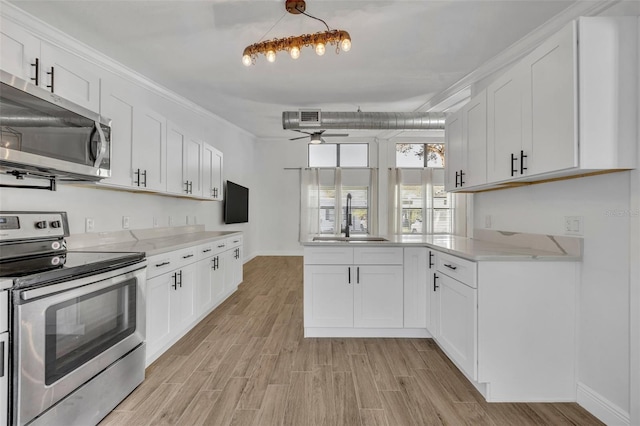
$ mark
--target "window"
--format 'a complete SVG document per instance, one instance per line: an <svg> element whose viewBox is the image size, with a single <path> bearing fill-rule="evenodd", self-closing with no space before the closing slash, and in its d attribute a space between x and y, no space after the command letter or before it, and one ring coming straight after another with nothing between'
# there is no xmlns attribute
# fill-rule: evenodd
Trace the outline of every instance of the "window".
<svg viewBox="0 0 640 426"><path fill-rule="evenodd" d="M398 234L463 234L467 231L461 228L461 221L456 222L456 215L465 215L464 200L460 200L461 206L456 207L456 198L465 196L444 192L444 169L408 169L396 169L392 171L390 186L394 188L395 200L390 200L390 232Z"/></svg>
<svg viewBox="0 0 640 426"><path fill-rule="evenodd" d="M396 143L396 167L401 168L421 168L425 167L434 168L444 168L444 144L440 143L423 143L419 144L403 143Z"/></svg>
<svg viewBox="0 0 640 426"><path fill-rule="evenodd" d="M330 167L368 167L368 144L363 143L357 144L308 144L308 151L309 167L317 167L321 168Z"/></svg>
<svg viewBox="0 0 640 426"><path fill-rule="evenodd" d="M325 169L313 168L302 171L302 176L301 237L311 234L324 234L335 235L345 233L347 218L347 195L351 194L351 218L350 235L376 233L376 225L375 212L371 207L376 205L377 193L377 170L363 168L343 169L339 168Z"/></svg>

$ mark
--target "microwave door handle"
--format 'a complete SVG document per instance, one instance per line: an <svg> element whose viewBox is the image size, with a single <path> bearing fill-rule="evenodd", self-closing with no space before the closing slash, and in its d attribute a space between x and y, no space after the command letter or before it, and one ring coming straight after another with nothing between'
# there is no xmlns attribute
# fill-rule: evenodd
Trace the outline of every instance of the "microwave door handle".
<svg viewBox="0 0 640 426"><path fill-rule="evenodd" d="M97 130L99 137L97 152L96 159L93 167L99 167L106 153L107 144L104 133L101 126L98 122L95 122L95 126Z"/></svg>

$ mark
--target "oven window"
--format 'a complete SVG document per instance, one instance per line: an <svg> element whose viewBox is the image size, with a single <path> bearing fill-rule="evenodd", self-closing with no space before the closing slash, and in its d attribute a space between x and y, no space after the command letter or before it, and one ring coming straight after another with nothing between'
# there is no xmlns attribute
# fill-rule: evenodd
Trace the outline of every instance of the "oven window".
<svg viewBox="0 0 640 426"><path fill-rule="evenodd" d="M136 279L134 278L119 284L51 306L45 312L46 328L45 345L46 349L45 360L45 383L49 385L71 372L133 333L136 328Z"/></svg>

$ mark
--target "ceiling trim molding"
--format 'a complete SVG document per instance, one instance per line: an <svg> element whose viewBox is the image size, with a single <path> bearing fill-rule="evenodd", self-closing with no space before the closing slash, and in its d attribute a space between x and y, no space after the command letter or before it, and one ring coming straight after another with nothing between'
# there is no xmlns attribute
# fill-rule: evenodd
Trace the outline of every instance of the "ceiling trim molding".
<svg viewBox="0 0 640 426"><path fill-rule="evenodd" d="M130 68L118 62L114 59L74 38L69 35L21 9L17 6L4 0L0 0L0 15L18 25L35 36L71 53L144 89L150 90L165 99L174 102L192 112L206 118L212 119L222 124L229 126L250 137L257 138L254 134L219 116L201 106Z"/></svg>
<svg viewBox="0 0 640 426"><path fill-rule="evenodd" d="M461 106L461 102L470 97L472 85L496 73L520 59L530 52L568 23L582 16L595 16L614 5L620 2L620 0L609 0L583 1L577 0L570 6L483 64L446 89L436 94L415 110L424 112L437 111L445 111L455 105ZM393 131L380 134L380 137L389 139L397 136L400 132ZM453 98L457 100L449 105L449 101ZM466 98L462 98L460 94L466 94Z"/></svg>

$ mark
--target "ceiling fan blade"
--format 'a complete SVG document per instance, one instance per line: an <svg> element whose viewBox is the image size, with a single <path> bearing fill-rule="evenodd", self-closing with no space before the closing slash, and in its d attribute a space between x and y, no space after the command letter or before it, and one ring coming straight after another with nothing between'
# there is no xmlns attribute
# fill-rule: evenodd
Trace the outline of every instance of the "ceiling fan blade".
<svg viewBox="0 0 640 426"><path fill-rule="evenodd" d="M311 135L314 133L310 133L308 132L295 129L289 129L296 132L303 133L307 135Z"/></svg>
<svg viewBox="0 0 640 426"><path fill-rule="evenodd" d="M291 141L303 139L308 138L308 136L301 136L303 137L299 137L288 139Z"/></svg>
<svg viewBox="0 0 640 426"><path fill-rule="evenodd" d="M324 134L323 137L345 137L349 136L349 134Z"/></svg>
<svg viewBox="0 0 640 426"><path fill-rule="evenodd" d="M321 143L323 143L323 144L327 142L322 138L320 138Z"/></svg>

